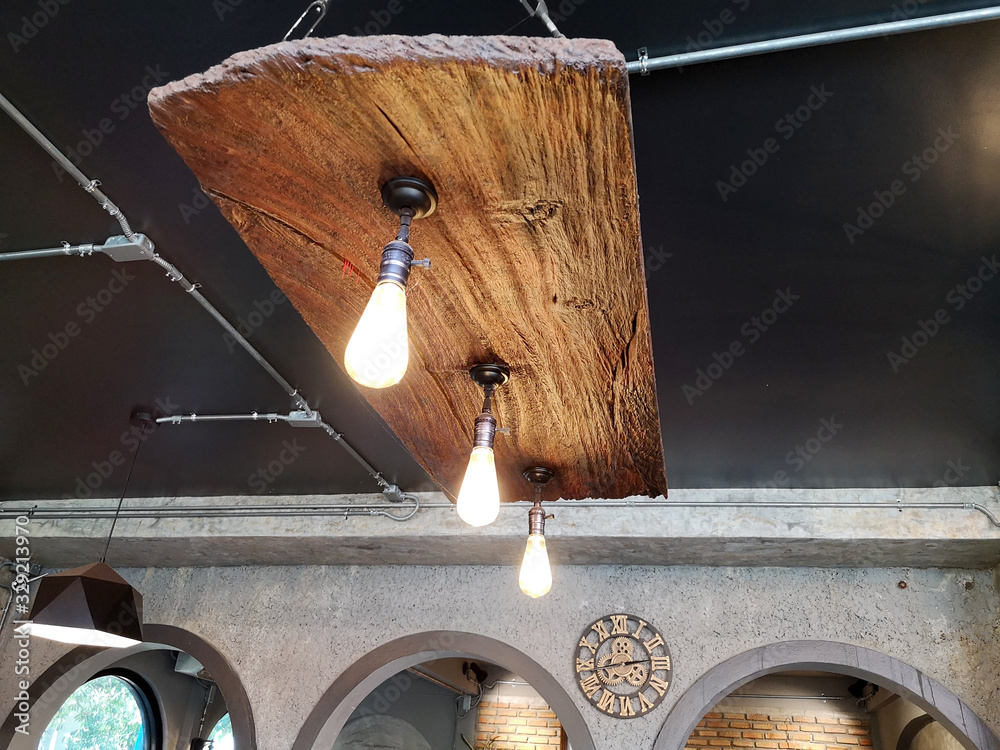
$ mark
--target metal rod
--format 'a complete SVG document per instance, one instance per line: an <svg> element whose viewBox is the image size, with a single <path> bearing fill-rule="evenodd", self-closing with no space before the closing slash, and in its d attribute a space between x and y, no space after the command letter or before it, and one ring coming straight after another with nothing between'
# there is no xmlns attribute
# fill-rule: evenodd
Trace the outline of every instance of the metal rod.
<svg viewBox="0 0 1000 750"><path fill-rule="evenodd" d="M174 424L204 422L235 421L266 421L270 423L278 421L291 421L291 416L277 413L263 413L253 412L249 414L235 414L201 415L197 414L183 415L174 415L156 418L156 424Z"/></svg>
<svg viewBox="0 0 1000 750"><path fill-rule="evenodd" d="M200 285L190 282L177 267L154 252L151 256L142 259L151 260L165 270L168 278L177 283L197 301L256 362L263 369L281 386L299 408L308 415L316 418L318 425L339 443L345 451L367 471L384 490L394 487L344 439L343 435L324 421L319 413L311 408L308 402L202 294L197 290ZM34 140L62 166L107 211L118 220L127 238L138 243L140 239L132 230L125 216L98 187L99 182L88 178L4 96L0 93L0 107ZM96 252L104 252L106 246L80 245L9 253L0 253L0 261L48 257L56 255L90 255Z"/></svg>
<svg viewBox="0 0 1000 750"><path fill-rule="evenodd" d="M287 415L276 413L259 413L220 415L201 415L197 414L165 416L155 419L158 424L174 424L221 421L264 421L271 423L282 421L306 427L318 427L340 444L343 449L372 476L383 490L392 488L391 483L345 440L343 435L323 420L320 413L309 408L303 399L306 408L302 416Z"/></svg>
<svg viewBox="0 0 1000 750"><path fill-rule="evenodd" d="M176 282L198 302L251 356L286 392L300 408L312 414L312 410L308 403L298 392L249 342L198 290L197 285L189 281L176 266L170 263L156 253L151 260L165 269L167 277Z"/></svg>
<svg viewBox="0 0 1000 750"><path fill-rule="evenodd" d="M469 695L471 698L471 694L426 673L415 667L408 667L407 670L417 676L432 683L459 695Z"/></svg>
<svg viewBox="0 0 1000 750"><path fill-rule="evenodd" d="M827 31L760 41L627 62L627 72L645 74L651 71L770 53L927 30L1000 19L1000 6L977 9Z"/></svg>
<svg viewBox="0 0 1000 750"><path fill-rule="evenodd" d="M71 246L69 244L56 248L48 248L32 250L0 253L0 261L22 260L29 259L64 256L81 256L86 257L94 253L100 251L100 247L93 244L86 244Z"/></svg>
<svg viewBox="0 0 1000 750"><path fill-rule="evenodd" d="M351 515L386 515L397 520L406 520L416 513L416 509L454 510L455 506L449 502L434 502L422 504L414 494L405 494L404 498L414 502L414 509L405 519L385 512L400 507L397 503L326 504L289 505L283 504L139 507L123 508L121 518L235 517L326 516ZM908 510L975 510L986 516L994 526L1000 528L1000 520L987 508L977 503L937 503L929 502L898 504L879 502L860 502L806 501L802 502L736 501L717 502L711 501L678 501L583 500L579 501L561 501L554 506L562 511L578 508L651 508L710 507L714 508L871 509L903 511ZM0 521L31 510L33 518L45 520L63 520L81 518L108 518L114 516L114 508L101 507L41 508L36 505L29 508L16 508L0 507ZM501 505L523 513L523 508L532 506L530 502L514 502Z"/></svg>
<svg viewBox="0 0 1000 750"><path fill-rule="evenodd" d="M851 700L853 696L832 696L784 695L778 695L756 694L734 692L729 694L726 699L742 698L763 699L802 700L816 700L827 701L832 700L836 701Z"/></svg>
<svg viewBox="0 0 1000 750"><path fill-rule="evenodd" d="M158 507L125 507L118 514L118 518L143 519L181 518L272 517L355 516L386 517L395 521L407 521L423 508L417 495L404 493L402 497L413 504L408 513L401 515L391 511L399 511L402 506L398 503L319 504L301 506L272 504L234 506L180 506ZM36 520L69 520L84 517L90 519L114 518L116 514L114 508L100 507L66 508L43 509L33 505L30 516ZM0 509L0 521L29 511L23 509L14 511L4 507Z"/></svg>
<svg viewBox="0 0 1000 750"><path fill-rule="evenodd" d="M103 209L118 221L124 233L130 240L134 238L134 233L125 216L115 204L98 187L99 181L90 179L43 134L5 97L0 93L0 107L68 173L77 181L79 185L99 203Z"/></svg>

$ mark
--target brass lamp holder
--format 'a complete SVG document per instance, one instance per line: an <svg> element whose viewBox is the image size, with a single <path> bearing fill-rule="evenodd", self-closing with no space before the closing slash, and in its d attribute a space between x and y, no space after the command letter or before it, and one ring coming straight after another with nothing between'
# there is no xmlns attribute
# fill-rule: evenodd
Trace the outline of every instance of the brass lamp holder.
<svg viewBox="0 0 1000 750"><path fill-rule="evenodd" d="M542 488L554 477L554 472L548 468L536 466L528 468L523 472L523 476L534 486L535 493L534 504L529 510L529 535L544 535L544 523L547 518L553 518L554 516L546 515L541 503L541 496Z"/></svg>
<svg viewBox="0 0 1000 750"><path fill-rule="evenodd" d="M430 267L430 260L413 261L413 250L409 243L409 228L412 220L425 217L434 212L437 204L437 195L433 186L427 181L413 177L398 177L390 180L381 186L380 191L384 205L400 218L400 227L395 239L386 244L383 249L379 274L376 283L392 281L405 289L412 266Z"/></svg>
<svg viewBox="0 0 1000 750"><path fill-rule="evenodd" d="M491 364L479 364L470 369L470 378L484 389L484 402L481 413L475 419L474 437L473 448L480 447L493 448L497 426L497 422L491 411L491 400L494 389L499 385L505 384L509 379L509 369L503 365Z"/></svg>

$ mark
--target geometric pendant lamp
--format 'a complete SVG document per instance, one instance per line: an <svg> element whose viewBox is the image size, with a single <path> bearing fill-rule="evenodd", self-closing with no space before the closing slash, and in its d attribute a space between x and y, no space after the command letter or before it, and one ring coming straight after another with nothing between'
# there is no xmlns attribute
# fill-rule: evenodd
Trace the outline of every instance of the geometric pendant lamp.
<svg viewBox="0 0 1000 750"><path fill-rule="evenodd" d="M100 562L45 576L41 579L31 610L30 621L15 629L21 634L41 637L66 643L107 647L128 647L142 642L142 596L106 563Z"/></svg>

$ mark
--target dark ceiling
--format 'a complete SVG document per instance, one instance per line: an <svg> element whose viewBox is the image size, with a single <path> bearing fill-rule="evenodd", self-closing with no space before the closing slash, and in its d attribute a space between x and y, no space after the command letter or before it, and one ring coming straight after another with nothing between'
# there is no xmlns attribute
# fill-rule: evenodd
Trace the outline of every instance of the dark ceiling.
<svg viewBox="0 0 1000 750"><path fill-rule="evenodd" d="M861 487L993 484L1000 468L1000 280L987 280L975 295L958 289L1000 250L1000 23L986 23L632 76L635 141L663 442L671 487ZM289 399L242 350L230 351L219 327L152 263L120 264L97 256L0 264L3 358L0 368L0 498L25 499L83 495L82 478L104 469L95 497L120 494L128 469L110 461L131 456L127 419L136 404L203 413L288 411ZM135 87L200 72L238 51L278 42L307 3L257 0L179 0L169 3L43 1L3 3L0 27L11 32L0 46L0 90L61 148L73 148L106 117L114 127L80 164L177 266L231 319L245 318L274 291L269 277L213 206L192 212L198 183L153 127L143 101L133 108L121 99ZM376 484L325 434L286 426L249 423L163 427L148 438L137 459L129 496L373 492ZM631 61L641 45L654 55L683 51L693 42L711 46L887 20L895 13L932 14L986 5L981 3L852 0L821 4L749 0L661 3L566 0L560 28L571 37L610 37ZM287 301L249 338L372 463L408 491L435 488L357 392ZM105 240L119 228L71 179L58 180L49 159L8 119L0 115L0 252ZM387 0L333 4L316 35L354 33L375 18L392 18L381 31L402 34L544 34L516 0L480 2L396 0L400 14L386 14ZM81 331L37 376L24 376L33 354L72 321ZM843 226L898 180L893 204L862 233L848 237ZM268 485L248 481L296 439L301 456ZM936 334L894 369L889 357L942 309ZM754 153L763 165L723 201L719 184ZM88 304L118 272L135 276L100 312ZM777 290L795 299L786 311L754 321L776 301ZM711 367L735 341L743 346L728 368ZM808 121L779 125L778 120L812 103ZM927 148L935 162L923 170L911 160ZM819 430L832 419L836 434Z"/></svg>

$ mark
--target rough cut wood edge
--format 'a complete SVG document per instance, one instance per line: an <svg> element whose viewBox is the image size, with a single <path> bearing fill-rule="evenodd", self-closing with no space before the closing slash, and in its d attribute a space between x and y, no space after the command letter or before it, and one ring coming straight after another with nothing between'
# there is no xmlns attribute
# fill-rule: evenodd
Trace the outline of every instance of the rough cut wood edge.
<svg viewBox="0 0 1000 750"><path fill-rule="evenodd" d="M361 391L435 480L456 493L468 456L471 427L481 396L466 374L476 361L505 361L512 369L512 382L498 392L495 411L512 433L497 440L498 471L505 500L523 499L529 494L520 470L537 462L554 467L558 475L546 497L617 497L666 494L639 232L627 74L623 57L608 41L497 37L382 37L313 38L240 53L210 70L151 91L148 103L155 123L196 174L203 187L338 361L373 285L381 246L395 228L377 195L377 184L395 174L410 173L432 179L443 197L437 214L415 224L412 240L418 256L434 258L434 271L414 271L409 292L411 365L402 383L385 391ZM465 123L471 131L497 110L538 105L538 122L551 109L569 113L588 138L578 137L557 118L548 124L565 132L534 132L537 121L523 123L525 150L544 151L552 140L565 150L529 167L544 172L514 183L486 154L462 167L453 139L438 137L408 100L440 95L455 117L477 115ZM608 179L582 187L561 173L564 169L606 169ZM359 285L339 282L345 258L362 272ZM467 90L484 101L447 101L468 78L476 81ZM353 108L342 130L329 130L332 121ZM348 158L352 138L368 141ZM498 152L514 143L493 141ZM507 321L527 310L538 315Z"/></svg>

